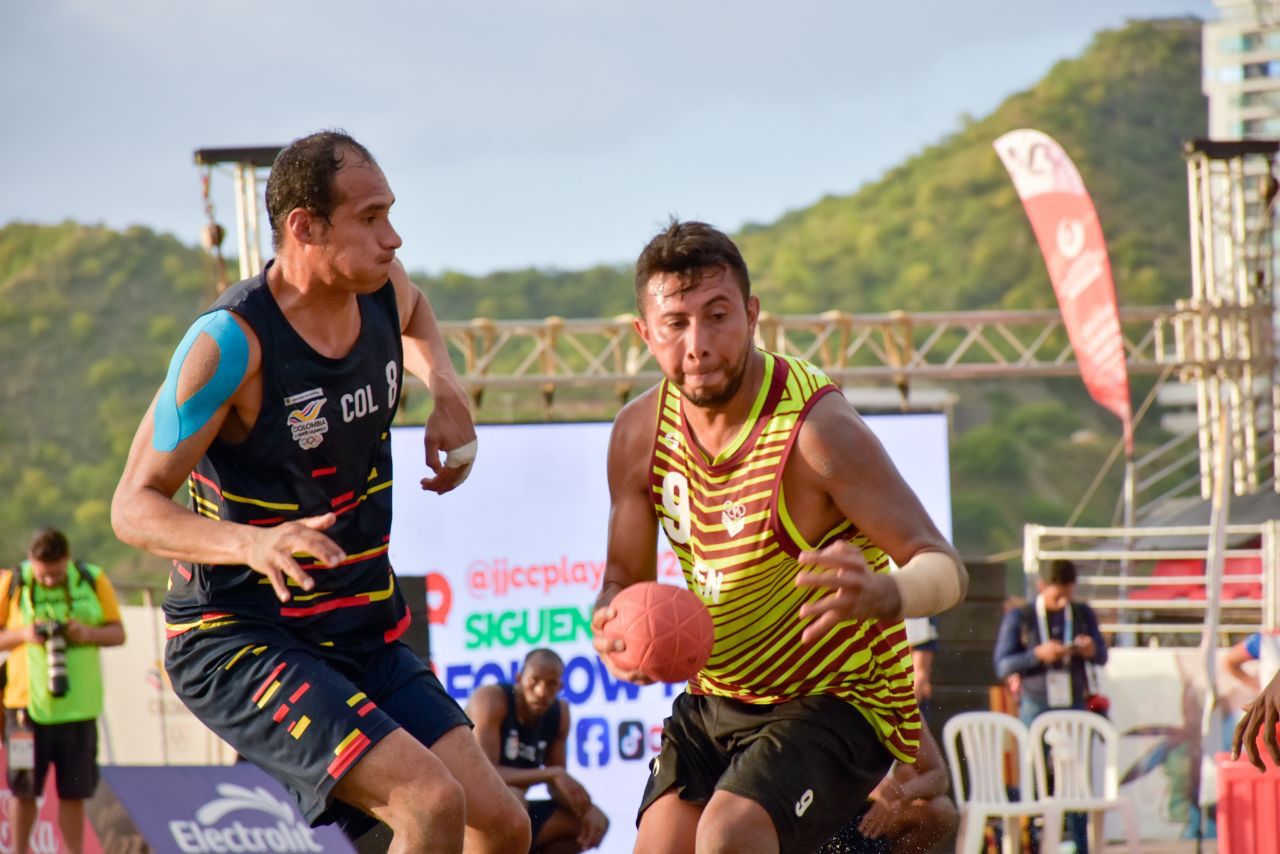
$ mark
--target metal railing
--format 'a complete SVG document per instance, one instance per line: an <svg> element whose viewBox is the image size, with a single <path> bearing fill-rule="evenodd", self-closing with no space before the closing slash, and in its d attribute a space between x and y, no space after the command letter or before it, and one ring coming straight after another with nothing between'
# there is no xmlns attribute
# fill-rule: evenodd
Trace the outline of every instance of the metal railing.
<svg viewBox="0 0 1280 854"><path fill-rule="evenodd" d="M838 382L875 381L900 383L913 378L957 380L1020 376L1073 376L1079 371L1058 310L1023 311L893 312L882 314L853 314L837 311L814 315L760 315L757 339L762 346L814 362ZM461 378L475 392L496 388L593 386L611 388L649 385L661 379L658 368L633 328L630 314L614 318L500 320L482 319L440 323L444 336L458 359ZM1120 316L1129 373L1158 374L1173 356L1175 307L1138 307L1121 309Z"/></svg>
<svg viewBox="0 0 1280 854"><path fill-rule="evenodd" d="M1071 559L1079 569L1076 598L1089 603L1099 615L1101 631L1141 642L1160 643L1166 636L1199 632L1207 616L1208 599L1185 597L1165 599L1134 598L1133 591L1165 587L1205 588L1209 580L1204 570L1197 574L1153 575L1159 560L1208 560L1211 529L1208 525L1193 526L1126 528L1066 528L1029 524L1024 527L1024 566L1028 599L1035 595L1041 563L1055 559ZM1280 624L1280 521L1274 520L1256 524L1227 525L1227 539L1244 545L1224 549L1224 558L1258 559L1259 572L1223 575L1223 586L1259 585L1260 594L1221 601L1219 631L1224 635L1245 634L1261 630L1276 631ZM1155 539L1157 548L1138 547Z"/></svg>

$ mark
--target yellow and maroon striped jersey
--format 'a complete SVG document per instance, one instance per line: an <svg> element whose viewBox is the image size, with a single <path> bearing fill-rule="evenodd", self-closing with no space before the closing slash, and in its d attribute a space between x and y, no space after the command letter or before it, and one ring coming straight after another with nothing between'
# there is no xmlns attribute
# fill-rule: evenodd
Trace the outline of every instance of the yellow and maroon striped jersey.
<svg viewBox="0 0 1280 854"><path fill-rule="evenodd" d="M802 605L830 591L794 585L800 552L841 538L860 548L871 571L889 573L889 558L847 520L810 544L786 509L781 477L800 425L817 399L839 390L819 369L799 359L761 351L765 362L764 377L746 424L732 442L712 460L693 439L676 385L662 381L649 478L655 512L682 567L687 584L707 605L715 624L715 643L708 663L689 684L689 691L767 705L806 695L827 694L849 701L868 719L883 744L899 759L913 761L921 722L913 693L909 648L902 622L842 621L814 644L802 644L801 635L808 622L797 615Z"/></svg>

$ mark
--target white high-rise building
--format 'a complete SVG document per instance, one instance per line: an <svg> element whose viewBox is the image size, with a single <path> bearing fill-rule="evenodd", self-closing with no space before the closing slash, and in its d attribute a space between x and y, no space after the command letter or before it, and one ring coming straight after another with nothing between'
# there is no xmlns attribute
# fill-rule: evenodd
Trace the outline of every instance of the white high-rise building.
<svg viewBox="0 0 1280 854"><path fill-rule="evenodd" d="M1271 138L1280 138L1280 0L1215 0L1221 20L1206 22L1203 29L1203 91L1209 102L1209 138L1217 140Z"/></svg>

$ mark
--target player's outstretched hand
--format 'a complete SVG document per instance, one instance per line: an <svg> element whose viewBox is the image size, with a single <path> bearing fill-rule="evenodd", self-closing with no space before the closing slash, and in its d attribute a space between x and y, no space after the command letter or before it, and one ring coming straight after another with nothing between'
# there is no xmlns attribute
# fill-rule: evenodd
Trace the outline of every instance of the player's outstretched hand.
<svg viewBox="0 0 1280 854"><path fill-rule="evenodd" d="M334 567L347 558L342 549L322 532L333 526L336 521L336 514L328 513L323 515L287 522L275 527L250 529L255 533L245 563L253 569L267 577L280 601L287 602L292 598L287 579L291 579L305 591L313 590L315 582L298 563L294 556L309 556L315 558L319 566Z"/></svg>
<svg viewBox="0 0 1280 854"><path fill-rule="evenodd" d="M625 642L620 638L614 636L609 632L608 623L616 617L616 610L606 605L595 608L591 624L593 648L611 675L618 679L640 685L653 684L654 680L637 670L624 670L616 667L611 654L625 651Z"/></svg>
<svg viewBox="0 0 1280 854"><path fill-rule="evenodd" d="M1248 761L1261 771L1265 771L1266 767L1258 750L1257 742L1260 731L1274 765L1280 766L1280 746L1277 742L1276 727L1280 717L1280 674L1277 674L1253 702L1245 705L1242 716L1234 732L1232 748L1232 759L1239 758L1242 748L1247 752Z"/></svg>
<svg viewBox="0 0 1280 854"><path fill-rule="evenodd" d="M442 494L456 488L469 476L476 452L476 434L468 397L455 375L432 372L430 385L433 398L432 412L427 419L425 435L425 462L434 475L421 479L422 489ZM445 452L445 458L441 460L441 452Z"/></svg>
<svg viewBox="0 0 1280 854"><path fill-rule="evenodd" d="M868 620L897 618L902 608L901 596L896 583L886 574L870 572L860 550L844 541L837 541L817 551L802 551L798 560L801 565L820 568L816 571L798 572L795 582L800 587L827 587L831 592L801 607L799 614L803 619L817 618L804 631L801 641L807 644L816 641L840 622L853 619Z"/></svg>

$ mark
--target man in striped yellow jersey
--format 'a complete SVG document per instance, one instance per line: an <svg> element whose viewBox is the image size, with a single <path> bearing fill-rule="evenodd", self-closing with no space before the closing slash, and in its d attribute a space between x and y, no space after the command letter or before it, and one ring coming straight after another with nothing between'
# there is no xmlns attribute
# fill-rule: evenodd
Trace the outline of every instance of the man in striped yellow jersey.
<svg viewBox="0 0 1280 854"><path fill-rule="evenodd" d="M623 587L656 577L655 542L659 526L679 559L688 585L706 603L716 625L711 659L673 705L640 807L636 852L802 852L816 850L855 814L895 760L912 762L922 726L912 689L910 653L902 619L934 614L961 601L968 583L963 565L865 424L821 370L801 360L760 350L753 344L759 310L740 251L726 235L701 222L673 222L647 244L636 263L637 329L666 378L621 410L614 424L607 463L611 503L606 573L593 620L596 649L618 677L643 682L642 674L618 671L609 657L623 645L609 636L610 601ZM903 568L890 576L890 559Z"/></svg>
<svg viewBox="0 0 1280 854"><path fill-rule="evenodd" d="M175 560L163 606L167 624L165 662L175 692L202 722L291 791L311 824L337 823L354 838L381 819L393 829L393 851L493 852L528 850L529 817L478 748L465 713L402 640L410 616L388 556L392 517L391 430L406 369L427 382L435 402L424 437L426 463L434 472L421 486L442 493L461 483L476 438L467 398L454 372L430 304L395 259L401 241L389 218L395 195L367 148L342 132L324 131L295 141L276 157L265 191L276 256L261 273L230 288L193 324L172 358L168 375L137 432L111 509L115 531L123 541ZM185 483L189 510L169 499Z"/></svg>

